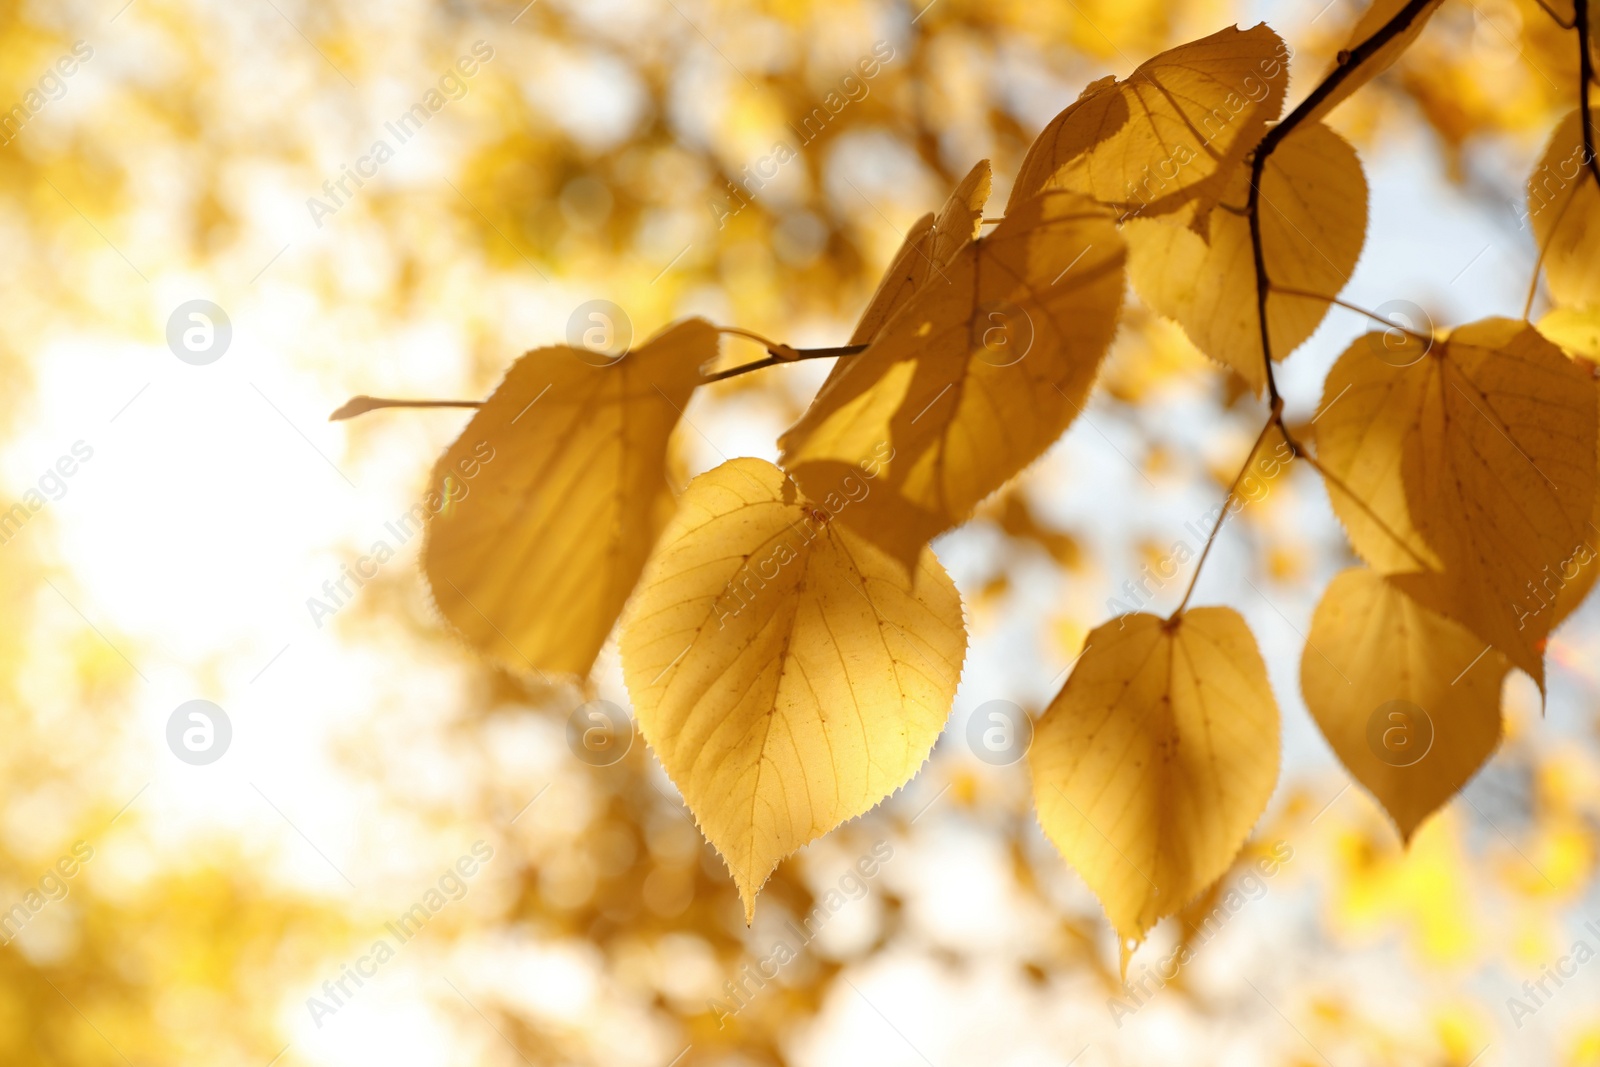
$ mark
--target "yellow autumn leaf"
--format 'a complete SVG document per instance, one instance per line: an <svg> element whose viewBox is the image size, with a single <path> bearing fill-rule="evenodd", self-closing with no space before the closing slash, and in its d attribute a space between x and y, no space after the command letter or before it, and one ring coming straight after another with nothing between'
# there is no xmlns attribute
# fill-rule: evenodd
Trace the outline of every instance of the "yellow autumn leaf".
<svg viewBox="0 0 1600 1067"><path fill-rule="evenodd" d="M758 891L782 857L880 802L908 781L926 759L949 714L964 658L966 639L959 594L931 551L924 548L913 574L805 497L782 471L763 460L735 458L689 483L622 623L622 668L643 735L734 876L750 919Z"/></svg>
<svg viewBox="0 0 1600 1067"><path fill-rule="evenodd" d="M1238 373L1259 395L1266 381L1257 308L1257 274L1246 208L1250 169L1242 163L1232 170L1221 207L1210 213L1204 237L1189 226L1186 215L1131 220L1122 230L1129 246L1130 274L1138 294L1153 309L1177 321L1200 350ZM1294 131L1267 160L1260 188L1259 206L1262 248L1267 277L1274 288L1333 297L1344 287L1361 254L1367 223L1367 185L1354 149L1328 127L1316 122ZM1267 313L1273 357L1280 361L1312 335L1326 313L1329 301L1280 291L1268 295Z"/></svg>
<svg viewBox="0 0 1600 1067"><path fill-rule="evenodd" d="M1582 605L1600 578L1600 475L1597 475L1595 499L1590 518L1578 547L1552 571L1547 571L1533 592L1533 600L1550 605L1552 630L1558 626ZM1566 319L1562 308L1544 316L1539 323L1539 333L1559 343L1564 336L1571 343L1572 333L1585 328L1579 327L1567 333L1562 325L1557 325L1554 338L1550 326L1552 319ZM1587 318L1588 337L1593 339L1593 355L1587 358L1600 358L1600 312L1590 312ZM1600 402L1600 368L1584 359L1576 361L1577 367L1595 383L1597 402ZM1577 345L1564 345L1570 356L1577 350ZM1600 473L1600 453L1597 453L1596 468Z"/></svg>
<svg viewBox="0 0 1600 1067"><path fill-rule="evenodd" d="M1199 199L1204 212L1221 194L1221 187L1282 108L1287 81L1288 50L1281 39L1263 23L1244 31L1234 26L1159 54L1139 66L1125 81L1102 78L1044 128L1023 160L1007 206L1007 215L1045 187L1071 189L1118 208L1122 214L1160 215Z"/></svg>
<svg viewBox="0 0 1600 1067"><path fill-rule="evenodd" d="M1600 307L1600 184L1586 163L1580 111L1574 110L1557 127L1527 184L1528 219L1542 253L1546 283L1555 302L1562 305ZM1595 129L1596 144L1600 144L1600 129Z"/></svg>
<svg viewBox="0 0 1600 1067"><path fill-rule="evenodd" d="M586 674L609 633L674 505L666 474L667 441L700 377L699 367L717 354L718 334L708 322L692 318L671 327L618 359L564 345L533 350L520 358L442 458L433 473L434 490L448 497L450 483L460 487L429 523L423 564L439 611L476 647L512 668ZM486 447L494 456L471 475Z"/></svg>
<svg viewBox="0 0 1600 1067"><path fill-rule="evenodd" d="M1124 971L1132 950L1161 918L1173 914L1225 872L1272 795L1279 768L1279 714L1259 651L1243 619L1229 608L1197 608L1167 620L1146 614L1124 615L1093 630L1073 674L1039 721L1029 758L1036 809L1047 836L1099 898L1122 943Z"/></svg>
<svg viewBox="0 0 1600 1067"><path fill-rule="evenodd" d="M1431 341L1393 332L1368 334L1352 343L1330 373L1317 425L1318 459L1332 476L1327 492L1355 548L1377 571L1394 574L1400 588L1428 607L1459 622L1504 653L1542 685L1542 642L1561 614L1548 608L1550 599L1596 532L1587 526L1595 510L1597 393L1589 373L1525 323L1491 318L1457 329L1446 339Z"/></svg>
<svg viewBox="0 0 1600 1067"><path fill-rule="evenodd" d="M1461 789L1497 747L1501 732L1500 694L1509 661L1464 627L1420 605L1375 571L1356 566L1333 578L1315 612L1301 663L1301 688L1309 710L1340 761L1386 810L1407 843L1420 824Z"/></svg>
<svg viewBox="0 0 1600 1067"><path fill-rule="evenodd" d="M1543 687L1543 641L1554 624L1554 614L1533 592L1589 541L1597 476L1597 394L1589 375L1525 322L1490 318L1457 329L1412 368L1392 368L1376 360L1384 373L1420 374L1426 378L1413 432L1407 437L1400 470L1411 520L1443 564L1443 572L1397 574L1398 586L1429 608L1451 617L1500 650Z"/></svg>
<svg viewBox="0 0 1600 1067"><path fill-rule="evenodd" d="M1310 109L1306 116L1307 121L1323 118L1335 107L1396 62L1422 32L1428 21L1441 5L1443 0L1375 0L1352 30L1347 43L1324 79L1330 86L1330 91ZM1405 15L1405 21L1379 45L1370 47L1393 18ZM1342 66L1349 72L1335 82L1334 75Z"/></svg>
<svg viewBox="0 0 1600 1067"><path fill-rule="evenodd" d="M1401 475L1402 458L1430 379L1421 368L1431 341L1397 330L1368 333L1352 342L1328 373L1314 424L1318 460L1332 476L1326 483L1331 505L1356 553L1381 573L1442 568L1442 563L1412 523Z"/></svg>
<svg viewBox="0 0 1600 1067"><path fill-rule="evenodd" d="M1585 534L1584 540L1572 556L1562 562L1535 591L1535 597L1543 602L1553 596L1552 627L1558 626L1578 608L1590 594L1600 576L1600 479L1598 479L1594 507ZM1595 383L1600 395L1600 369L1594 361L1600 360L1600 307L1581 309L1556 308L1540 319L1537 328L1541 335L1560 346ZM1600 470L1600 455L1597 455L1597 470Z"/></svg>
<svg viewBox="0 0 1600 1067"><path fill-rule="evenodd" d="M852 345L869 343L878 335L884 324L976 237L993 181L989 160L982 160L974 167L951 195L937 216L925 215L912 227L881 280L849 341Z"/></svg>
<svg viewBox="0 0 1600 1067"><path fill-rule="evenodd" d="M865 352L843 359L800 420L781 437L782 463L809 498L820 501L845 491L847 482L871 471L870 491L840 517L909 565L931 537L967 519L978 503L1045 451L1080 411L1115 330L1123 291L1123 244L1106 209L1074 193L1054 191L1037 196L1006 216L993 232L967 246L891 320Z"/></svg>
<svg viewBox="0 0 1600 1067"><path fill-rule="evenodd" d="M1600 303L1593 307L1583 308L1555 308L1544 315L1537 323L1538 331L1573 357L1580 357L1593 363L1600 363Z"/></svg>

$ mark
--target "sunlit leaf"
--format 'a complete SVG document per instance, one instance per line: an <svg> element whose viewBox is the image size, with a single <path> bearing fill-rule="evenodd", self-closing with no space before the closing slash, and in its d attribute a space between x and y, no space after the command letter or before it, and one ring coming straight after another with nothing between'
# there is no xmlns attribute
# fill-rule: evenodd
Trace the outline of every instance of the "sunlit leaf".
<svg viewBox="0 0 1600 1067"><path fill-rule="evenodd" d="M784 464L811 500L848 495L850 482L867 478L866 494L842 513L841 520L909 564L929 538L969 517L976 505L1048 448L1080 411L1115 329L1123 288L1123 245L1106 209L1074 193L1048 192L1010 213L994 232L969 245L900 311L864 353L844 359L799 421L780 440Z"/></svg>
<svg viewBox="0 0 1600 1067"><path fill-rule="evenodd" d="M1600 307L1600 182L1587 166L1580 111L1574 110L1558 125L1527 184L1528 220L1543 254L1543 271L1552 297L1559 305ZM1596 129L1595 143L1600 146L1600 129Z"/></svg>
<svg viewBox="0 0 1600 1067"><path fill-rule="evenodd" d="M965 654L966 640L959 594L930 551L924 548L913 574L803 496L783 472L765 461L736 458L692 481L641 580L639 593L624 619L621 642L623 670L643 734L736 879L749 919L759 890L782 857L873 806L907 782L926 759L948 716Z"/></svg>
<svg viewBox="0 0 1600 1067"><path fill-rule="evenodd" d="M1075 190L1133 215L1161 215L1197 200L1203 213L1222 195L1222 187L1282 107L1287 80L1288 49L1277 35L1263 23L1245 31L1233 27L1166 51L1143 63L1124 81L1103 78L1045 127L1022 162L1007 208L1008 215L1046 186Z"/></svg>
<svg viewBox="0 0 1600 1067"><path fill-rule="evenodd" d="M1303 696L1322 733L1350 773L1380 801L1407 842L1423 821L1464 786L1497 746L1501 733L1500 691L1510 662L1464 627L1418 604L1375 570L1351 567L1332 580L1314 614L1300 669Z"/></svg>
<svg viewBox="0 0 1600 1067"><path fill-rule="evenodd" d="M1247 215L1249 168L1240 163L1232 170L1223 203L1210 214L1205 237L1188 227L1185 217L1133 220L1125 226L1133 282L1142 299L1157 311L1178 321L1199 349L1237 372L1259 394L1266 384L1257 305L1257 274ZM1262 179L1259 203L1263 260L1272 286L1332 298L1344 287L1361 253L1367 221L1367 186L1354 149L1322 124L1310 124L1292 133L1268 159ZM1274 291L1268 297L1267 316L1274 359L1283 359L1314 332L1329 308L1325 299Z"/></svg>
<svg viewBox="0 0 1600 1067"><path fill-rule="evenodd" d="M988 160L976 164L951 195L937 216L925 215L914 225L885 273L850 339L849 344L863 344L872 341L894 314L941 272L977 235L991 186L991 168Z"/></svg>
<svg viewBox="0 0 1600 1067"><path fill-rule="evenodd" d="M1166 620L1147 614L1127 615L1104 624L1089 634L1082 657L1039 723L1029 758L1036 808L1045 833L1095 892L1122 941L1124 970L1131 950L1161 918L1173 914L1225 872L1270 798L1279 768L1279 716L1259 651L1241 616L1227 608L1198 608Z"/></svg>
<svg viewBox="0 0 1600 1067"><path fill-rule="evenodd" d="M1318 459L1334 477L1326 486L1332 506L1357 554L1382 573L1439 568L1443 565L1412 523L1400 470L1407 441L1411 438L1429 379L1422 366L1431 341L1397 330L1366 333L1350 345L1328 373L1314 424Z"/></svg>
<svg viewBox="0 0 1600 1067"><path fill-rule="evenodd" d="M1600 363L1600 304L1590 308L1555 308L1542 317L1536 325L1540 333L1560 347L1571 356L1580 357L1593 363Z"/></svg>
<svg viewBox="0 0 1600 1067"><path fill-rule="evenodd" d="M435 468L432 486L443 502L429 523L424 565L438 609L473 645L514 669L586 674L604 643L674 505L665 472L667 440L699 379L699 366L717 355L717 333L705 320L693 319L674 325L614 362L593 352L565 347L538 348L519 359Z"/></svg>
<svg viewBox="0 0 1600 1067"><path fill-rule="evenodd" d="M1431 378L1424 391L1415 434L1408 441L1402 467L1408 506L1417 528L1444 564L1443 575L1397 575L1396 582L1421 603L1452 617L1501 650L1543 686L1543 641L1555 619L1532 592L1593 537L1587 523L1593 513L1596 481L1597 395L1589 376L1532 328L1521 322L1490 319L1459 328L1418 366Z"/></svg>

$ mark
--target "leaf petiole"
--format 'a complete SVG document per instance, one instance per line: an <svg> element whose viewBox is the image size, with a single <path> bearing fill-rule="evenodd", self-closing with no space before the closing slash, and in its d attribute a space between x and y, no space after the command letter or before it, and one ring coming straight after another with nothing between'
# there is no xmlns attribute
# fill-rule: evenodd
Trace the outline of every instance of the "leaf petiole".
<svg viewBox="0 0 1600 1067"><path fill-rule="evenodd" d="M770 356L750 363L703 375L702 384L724 380L757 370L781 364L813 359L832 358L857 354L868 348L866 344L840 346L810 349L795 349L789 346L769 347Z"/></svg>
<svg viewBox="0 0 1600 1067"><path fill-rule="evenodd" d="M482 406L482 401L456 400L416 400L374 397L365 395L358 395L353 397L329 416L329 421L340 421L352 418L373 410L389 408L478 408Z"/></svg>
<svg viewBox="0 0 1600 1067"><path fill-rule="evenodd" d="M1248 452L1238 472L1230 485L1217 518L1207 539L1182 600L1169 618L1169 622L1181 615L1192 595L1198 579L1223 523L1229 514L1229 509L1241 483L1271 429L1276 426L1282 429L1281 415L1282 399L1274 397L1272 415L1263 427ZM1286 431L1284 431L1286 441L1290 440ZM1295 447L1291 440L1291 447Z"/></svg>
<svg viewBox="0 0 1600 1067"><path fill-rule="evenodd" d="M1391 329L1397 330L1418 341L1427 344L1435 340L1431 336L1407 328L1372 311L1336 297L1299 289L1269 284L1270 290L1283 295L1295 296L1324 301L1364 316Z"/></svg>

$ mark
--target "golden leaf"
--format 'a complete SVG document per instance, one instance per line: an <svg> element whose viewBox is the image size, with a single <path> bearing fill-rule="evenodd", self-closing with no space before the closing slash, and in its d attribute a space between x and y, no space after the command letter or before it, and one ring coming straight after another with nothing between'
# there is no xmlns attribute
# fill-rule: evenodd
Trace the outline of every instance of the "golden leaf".
<svg viewBox="0 0 1600 1067"><path fill-rule="evenodd" d="M1600 557L1600 493L1597 493L1597 503L1584 539L1537 588L1529 604L1536 601L1539 605L1538 610L1551 609L1551 630L1555 629L1578 609L1592 592L1600 575L1600 566L1596 562ZM1546 598L1553 596L1553 603Z"/></svg>
<svg viewBox="0 0 1600 1067"><path fill-rule="evenodd" d="M1287 81L1288 52L1282 40L1264 23L1247 30L1231 27L1160 54L1140 65L1125 82L1102 78L1044 128L1023 161L1007 206L1007 215L1045 187L1072 189L1119 208L1125 214L1160 215L1198 199L1203 213L1221 196L1221 187L1282 108Z"/></svg>
<svg viewBox="0 0 1600 1067"><path fill-rule="evenodd" d="M1155 310L1179 322L1198 349L1239 373L1259 395L1266 381L1257 308L1257 275L1247 215L1249 168L1241 163L1232 172L1223 204L1210 214L1205 237L1191 229L1185 217L1131 220L1123 229L1129 248L1131 277L1142 299ZM1267 276L1273 286L1333 298L1344 286L1362 251L1367 221L1367 187L1355 150L1321 123L1304 126L1286 138L1266 162L1259 199L1262 250ZM1282 360L1311 335L1327 313L1328 300L1274 291L1268 295L1267 313L1273 357Z"/></svg>
<svg viewBox="0 0 1600 1067"><path fill-rule="evenodd" d="M1557 126L1538 165L1530 176L1527 188L1528 219L1543 255L1546 284L1554 301L1562 305L1600 307L1600 183L1586 165L1580 111L1574 110ZM1600 145L1600 131L1596 131L1596 143Z"/></svg>
<svg viewBox="0 0 1600 1067"><path fill-rule="evenodd" d="M948 716L967 645L958 592L931 552L924 548L913 574L804 497L782 471L763 460L737 458L691 481L623 620L621 662L642 732L736 880L750 919L758 891L781 858L850 818L862 814L908 781L926 759Z"/></svg>
<svg viewBox="0 0 1600 1067"><path fill-rule="evenodd" d="M969 518L976 505L1048 448L1079 412L1115 331L1123 288L1123 244L1105 208L1074 193L1052 191L1025 203L987 235L966 247L892 319L866 351L843 359L800 420L781 437L782 462L809 498L820 501L839 495L846 480L872 472L871 491L840 518L909 565L932 536Z"/></svg>
<svg viewBox="0 0 1600 1067"><path fill-rule="evenodd" d="M1395 568L1398 587L1424 605L1461 623L1543 684L1542 644L1554 621L1535 592L1588 540L1596 487L1597 397L1590 375L1524 322L1490 318L1455 330L1447 340L1386 347L1372 335L1357 340L1341 358L1329 382L1350 382L1350 395L1325 401L1318 432L1329 471L1356 476L1354 489L1368 505L1363 509L1330 484L1330 494L1358 549L1379 569ZM1380 547L1384 526L1406 540L1418 534L1440 566L1425 570L1403 553Z"/></svg>
<svg viewBox="0 0 1600 1067"><path fill-rule="evenodd" d="M1555 308L1544 315L1536 325L1540 333L1563 349L1570 356L1579 357L1592 363L1600 363L1600 303L1593 307L1583 308Z"/></svg>
<svg viewBox="0 0 1600 1067"><path fill-rule="evenodd" d="M1400 330L1367 333L1350 344L1329 372L1314 424L1318 460L1334 477L1326 483L1330 501L1354 551L1381 573L1443 568L1440 560L1412 524L1400 471L1406 441L1411 437L1429 379L1420 367L1414 374L1402 371L1423 361L1430 342Z"/></svg>
<svg viewBox="0 0 1600 1067"><path fill-rule="evenodd" d="M1124 971L1132 949L1161 918L1173 914L1225 872L1272 795L1279 768L1279 714L1259 651L1242 617L1228 608L1198 608L1166 620L1147 614L1124 615L1093 630L1070 678L1040 720L1029 757L1036 809L1046 834L1097 895L1122 942Z"/></svg>
<svg viewBox="0 0 1600 1067"><path fill-rule="evenodd" d="M1377 572L1359 566L1340 573L1329 585L1314 614L1300 668L1303 697L1324 736L1348 771L1381 803L1407 842L1420 824L1462 788L1498 745L1501 731L1500 694L1510 661L1462 626L1420 605Z"/></svg>
<svg viewBox="0 0 1600 1067"><path fill-rule="evenodd" d="M1536 599L1542 602L1553 596L1552 629L1558 626L1576 610L1590 594L1600 576L1600 477L1597 477L1595 503L1582 541L1571 556L1561 562L1553 573L1548 572L1536 591ZM1600 309L1555 309L1544 316L1537 325L1540 334L1561 346L1568 355L1574 358L1578 368L1595 382L1600 399L1600 368L1592 361L1600 359ZM1597 455L1597 471L1600 471L1600 455Z"/></svg>
<svg viewBox="0 0 1600 1067"><path fill-rule="evenodd" d="M717 354L718 334L708 322L694 318L675 325L615 361L593 352L560 346L533 350L520 358L435 467L433 489L448 500L429 523L423 564L439 610L474 646L513 668L587 674L633 587L656 538L673 511L673 495L665 474L667 440L700 377L698 368ZM485 447L494 456L474 474L466 473Z"/></svg>
<svg viewBox="0 0 1600 1067"><path fill-rule="evenodd" d="M931 214L923 216L910 230L880 282L849 341L852 345L870 343L890 318L976 238L992 183L990 161L982 160L974 167L951 195L937 217Z"/></svg>

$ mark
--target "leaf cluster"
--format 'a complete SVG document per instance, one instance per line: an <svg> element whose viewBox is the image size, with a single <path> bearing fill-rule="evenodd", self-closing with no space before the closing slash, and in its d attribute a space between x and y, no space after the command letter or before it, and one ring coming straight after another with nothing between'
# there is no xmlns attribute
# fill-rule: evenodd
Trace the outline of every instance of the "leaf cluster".
<svg viewBox="0 0 1600 1067"><path fill-rule="evenodd" d="M675 324L618 359L567 346L537 349L519 359L437 466L424 567L440 612L474 646L514 669L586 675L619 618L623 673L644 736L737 881L749 917L760 888L783 857L875 805L915 776L949 717L968 643L960 596L928 546L1041 456L1085 408L1131 289L1266 402L1267 416L1240 476L1268 449L1302 458L1320 475L1362 565L1335 578L1315 613L1300 673L1308 708L1339 757L1409 836L1479 768L1500 740L1500 683L1514 666L1543 686L1544 641L1594 583L1600 318L1600 172L1586 90L1593 77L1585 4L1573 18L1583 93L1528 182L1529 214L1555 310L1538 324L1497 318L1425 332L1390 322L1354 342L1329 373L1311 442L1287 426L1273 368L1311 336L1343 289L1365 245L1369 194L1357 152L1322 119L1395 60L1421 32L1441 0L1377 0L1328 74L1285 116L1289 49L1269 27L1230 28L1156 55L1123 80L1098 80L1044 128L1023 160L1001 219L985 219L992 172L984 160L910 230L844 347L807 353L767 341L768 359L710 374L725 329L696 318ZM1279 773L1279 713L1254 636L1232 608L1188 606L1194 580L1174 614L1119 616L1090 633L1074 670L1039 722L1029 762L1043 830L1099 896L1127 954L1157 922L1205 891L1226 871L1270 799ZM673 490L669 446L694 392L719 378L819 355L840 357L805 411L779 439L780 462L735 458ZM450 486L486 447L496 455L461 496Z"/></svg>

